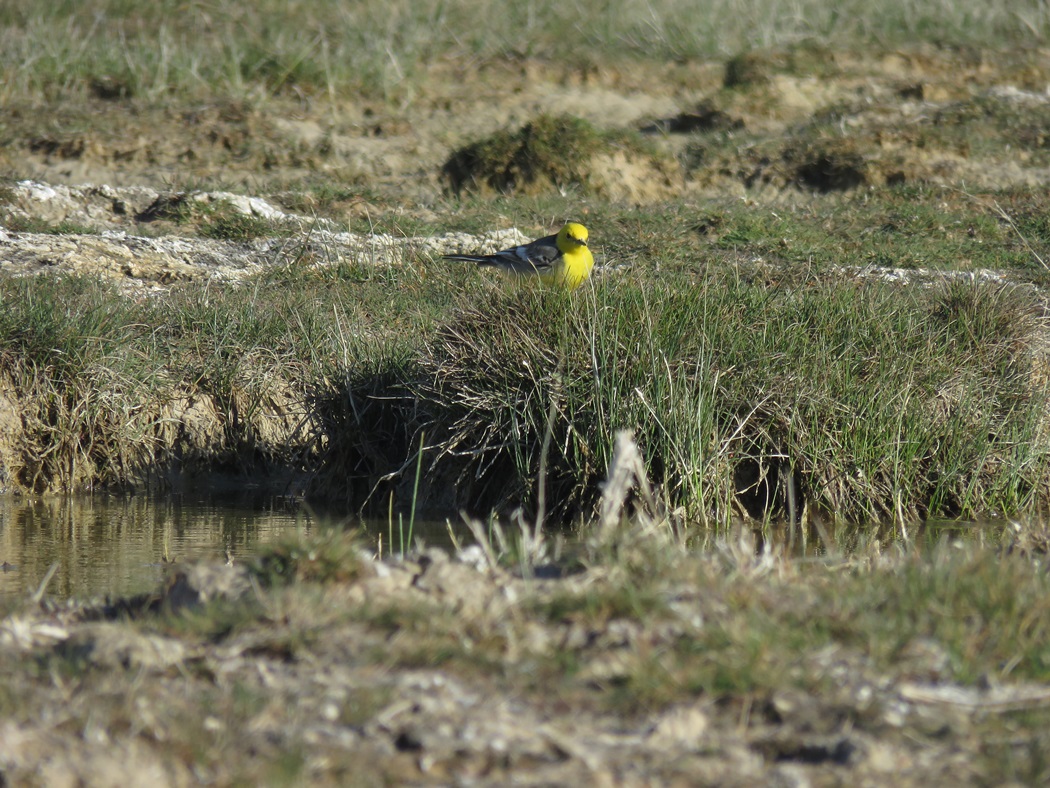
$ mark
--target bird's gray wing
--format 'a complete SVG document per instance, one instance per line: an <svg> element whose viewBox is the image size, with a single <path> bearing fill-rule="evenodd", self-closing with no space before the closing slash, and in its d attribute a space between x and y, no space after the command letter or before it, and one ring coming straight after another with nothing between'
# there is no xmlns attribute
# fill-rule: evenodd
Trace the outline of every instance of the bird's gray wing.
<svg viewBox="0 0 1050 788"><path fill-rule="evenodd" d="M552 235L524 245L503 251L493 256L491 264L518 273L524 274L537 272L542 273L550 271L553 265L561 258L562 254L556 244L556 236Z"/></svg>

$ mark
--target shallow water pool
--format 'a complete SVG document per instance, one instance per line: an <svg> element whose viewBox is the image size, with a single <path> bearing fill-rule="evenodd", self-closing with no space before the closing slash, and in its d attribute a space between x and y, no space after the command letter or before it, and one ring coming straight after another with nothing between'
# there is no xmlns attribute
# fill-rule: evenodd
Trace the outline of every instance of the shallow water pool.
<svg viewBox="0 0 1050 788"><path fill-rule="evenodd" d="M249 560L264 546L300 532L307 534L319 528L363 528L365 544L386 552L407 539L408 523L366 523L339 512L320 512L284 499L232 503L210 499L99 496L35 499L0 495L0 599L31 594L40 587L52 566L56 568L46 586L46 595L54 598L124 596L157 589L164 578L170 562ZM413 537L424 536L430 544L441 541L444 524L415 523Z"/></svg>

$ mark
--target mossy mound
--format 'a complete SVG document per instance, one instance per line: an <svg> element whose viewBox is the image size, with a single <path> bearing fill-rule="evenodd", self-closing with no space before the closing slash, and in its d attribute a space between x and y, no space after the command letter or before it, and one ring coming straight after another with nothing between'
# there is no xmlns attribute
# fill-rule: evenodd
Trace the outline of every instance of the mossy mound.
<svg viewBox="0 0 1050 788"><path fill-rule="evenodd" d="M778 49L749 50L732 57L726 62L723 86L728 89L745 89L769 84L778 75L829 77L837 73L839 68L836 62L836 54L821 42L806 40L788 48Z"/></svg>
<svg viewBox="0 0 1050 788"><path fill-rule="evenodd" d="M457 195L467 192L537 194L575 189L609 199L640 200L665 198L681 178L673 162L647 149L640 137L623 131L603 132L584 120L568 116L541 115L516 131L503 131L459 149L443 164L442 173L449 191Z"/></svg>

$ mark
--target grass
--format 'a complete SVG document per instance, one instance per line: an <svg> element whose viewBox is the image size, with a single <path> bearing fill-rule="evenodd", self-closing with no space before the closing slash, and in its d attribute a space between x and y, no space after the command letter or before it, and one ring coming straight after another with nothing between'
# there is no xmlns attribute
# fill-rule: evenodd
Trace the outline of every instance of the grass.
<svg viewBox="0 0 1050 788"><path fill-rule="evenodd" d="M178 195L165 211L178 225L190 228L197 235L201 237L221 240L246 242L256 238L290 235L293 230L273 221L237 210L228 200L222 199L206 203L199 200L188 199L186 195Z"/></svg>
<svg viewBox="0 0 1050 788"><path fill-rule="evenodd" d="M631 216L612 210L601 228L601 240L617 250L614 263L631 262L668 271L698 273L718 263L734 263L746 275L793 283L837 269L871 266L929 271L1008 272L1020 280L1042 285L1048 281L1050 253L1044 218L1047 205L1035 190L1025 188L969 190L916 182L815 199L800 194L796 200L753 201L714 199L686 206L656 205Z"/></svg>
<svg viewBox="0 0 1050 788"><path fill-rule="evenodd" d="M70 235L91 234L95 228L89 226L68 221L62 221L51 223L40 219L34 218L8 217L5 221L5 229L12 232L39 233L61 235Z"/></svg>
<svg viewBox="0 0 1050 788"><path fill-rule="evenodd" d="M338 410L349 404L336 387L385 371L410 351L461 287L466 269L447 268L447 278L419 268L395 269L356 261L314 268L293 253L287 265L267 271L258 280L219 291L194 283L174 287L164 300L138 300L93 277L4 279L0 284L0 368L18 393L23 419L17 461L6 468L9 485L31 490L135 487L157 482L156 471L171 464L245 472L260 466L295 467L309 462L320 436L310 428L312 418L330 425L345 416L310 408L336 399Z"/></svg>
<svg viewBox="0 0 1050 788"><path fill-rule="evenodd" d="M270 587L294 583L325 583L354 581L362 570L362 546L352 534L347 534L334 528L307 541L302 538L290 538L285 542L268 548L257 560L252 571L260 582Z"/></svg>
<svg viewBox="0 0 1050 788"><path fill-rule="evenodd" d="M103 466L119 473L142 462L152 449L145 424L136 402L154 390L147 383L156 370L153 360L139 355L133 341L147 330L133 319L128 302L102 283L62 278L41 289L26 280L6 280L1 300L4 305L3 340L0 353L6 375L16 387L23 402L23 462L6 469L15 485L34 490L43 489L60 475L62 487L90 486Z"/></svg>
<svg viewBox="0 0 1050 788"><path fill-rule="evenodd" d="M634 429L653 475L673 501L702 522L728 522L738 507L757 517L786 512L790 487L803 507L859 520L974 515L1023 509L1046 495L1045 448L1039 434L1044 396L1033 384L1033 355L1041 352L1042 307L1030 290L950 282L924 288L821 278L790 289L714 274L694 282L598 285L586 300L535 292L514 293L468 311L438 332L415 398L432 404L430 427L441 457L461 457L460 483L468 496L495 506L535 496L541 443L551 411L555 414L546 485L550 499L590 510L617 429Z"/></svg>
<svg viewBox="0 0 1050 788"><path fill-rule="evenodd" d="M235 3L217 3L205 13L186 13L178 3L141 4L124 0L94 0L89 3L8 3L0 15L0 67L15 76L4 83L3 102L40 97L55 99L83 96L119 101L132 97L154 102L177 96L208 100L225 96L258 98L292 92L329 96L351 91L390 97L410 97L430 67L451 59L549 58L576 66L619 61L625 56L649 59L719 58L753 49L785 46L810 38L893 46L902 42L931 39L947 44L1014 46L1047 35L1050 17L1041 3L1025 2L1005 10L972 1L934 9L901 2L872 5L856 1L834 7L812 0L786 8L769 0L753 0L744 4L710 0L701 5L674 0L639 5L628 1L499 3L497 12L478 1L374 3L262 2L247 12ZM482 13L487 24L475 24Z"/></svg>

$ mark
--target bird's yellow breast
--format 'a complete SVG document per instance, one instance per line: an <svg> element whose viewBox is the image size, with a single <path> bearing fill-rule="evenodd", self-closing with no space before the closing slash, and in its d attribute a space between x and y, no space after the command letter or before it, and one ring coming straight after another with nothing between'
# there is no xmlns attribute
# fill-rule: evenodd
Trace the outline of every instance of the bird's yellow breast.
<svg viewBox="0 0 1050 788"><path fill-rule="evenodd" d="M589 234L587 228L576 222L567 222L557 234L556 244L562 253L560 264L555 272L551 276L560 285L573 289L579 286L589 275L594 263L592 254L587 245Z"/></svg>

